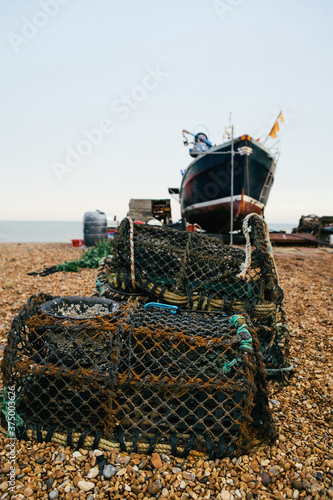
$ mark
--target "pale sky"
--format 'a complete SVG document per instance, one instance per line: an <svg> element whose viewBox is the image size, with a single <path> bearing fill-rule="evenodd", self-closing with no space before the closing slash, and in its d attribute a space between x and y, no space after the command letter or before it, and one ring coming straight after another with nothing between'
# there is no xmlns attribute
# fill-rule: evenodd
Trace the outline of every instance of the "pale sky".
<svg viewBox="0 0 333 500"><path fill-rule="evenodd" d="M84 212L97 209L123 217L127 214L129 198L169 198L167 188L181 185L181 172L192 161L182 142L181 129L198 132L201 124L207 127L212 142L220 143L231 112L236 136L248 134L256 138L268 131L281 108L286 120L280 132L281 154L266 211L267 222L297 222L302 214L333 215L332 194L332 96L333 2L328 0L141 0L0 0L1 60L1 147L0 220L82 220Z"/></svg>

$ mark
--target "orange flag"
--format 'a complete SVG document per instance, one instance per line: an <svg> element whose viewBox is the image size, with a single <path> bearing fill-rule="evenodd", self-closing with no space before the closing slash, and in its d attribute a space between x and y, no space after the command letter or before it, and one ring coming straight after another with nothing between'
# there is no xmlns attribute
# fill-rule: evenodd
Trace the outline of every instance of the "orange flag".
<svg viewBox="0 0 333 500"><path fill-rule="evenodd" d="M276 137L276 135L279 130L279 127L277 119L273 126L270 133L269 132L269 136L271 136L274 140Z"/></svg>
<svg viewBox="0 0 333 500"><path fill-rule="evenodd" d="M278 117L279 120L280 118L281 122L284 122L285 121L283 116L281 111Z"/></svg>

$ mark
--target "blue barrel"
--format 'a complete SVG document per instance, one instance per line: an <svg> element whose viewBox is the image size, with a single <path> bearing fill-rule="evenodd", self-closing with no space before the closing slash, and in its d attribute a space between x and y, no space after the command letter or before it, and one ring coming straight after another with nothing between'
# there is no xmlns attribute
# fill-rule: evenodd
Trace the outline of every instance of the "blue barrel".
<svg viewBox="0 0 333 500"><path fill-rule="evenodd" d="M107 238L107 218L105 213L98 210L94 212L86 212L84 215L83 224L84 242L87 247L95 245L97 242Z"/></svg>

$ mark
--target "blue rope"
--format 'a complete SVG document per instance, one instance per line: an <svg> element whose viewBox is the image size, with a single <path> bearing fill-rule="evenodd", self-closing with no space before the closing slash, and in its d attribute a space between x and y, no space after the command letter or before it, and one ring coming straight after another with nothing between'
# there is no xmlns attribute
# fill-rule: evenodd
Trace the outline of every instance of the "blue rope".
<svg viewBox="0 0 333 500"><path fill-rule="evenodd" d="M96 277L95 279L96 287L99 293L100 296L102 292L102 289L103 283Z"/></svg>
<svg viewBox="0 0 333 500"><path fill-rule="evenodd" d="M240 349L244 349L248 350L253 351L252 342L252 337L249 332L248 326L244 317L240 315L232 315L229 320L230 325L236 327L237 329L236 335L243 333L247 334L248 338L241 341L240 344ZM228 373L231 369L234 366L242 359L238 356L230 362L225 364L222 368L222 373Z"/></svg>

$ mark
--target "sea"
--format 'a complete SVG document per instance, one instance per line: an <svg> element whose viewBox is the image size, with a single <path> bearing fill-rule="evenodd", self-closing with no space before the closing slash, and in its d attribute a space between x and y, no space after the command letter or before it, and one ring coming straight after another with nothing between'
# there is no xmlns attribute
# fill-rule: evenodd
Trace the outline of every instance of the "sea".
<svg viewBox="0 0 333 500"><path fill-rule="evenodd" d="M0 221L0 242L61 242L71 243L71 239L79 239L83 238L83 221Z"/></svg>
<svg viewBox="0 0 333 500"><path fill-rule="evenodd" d="M0 221L0 242L60 242L71 243L72 239L83 239L83 221ZM298 223L268 223L269 230L278 231L282 230L290 233L293 227L297 227Z"/></svg>

